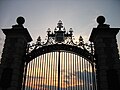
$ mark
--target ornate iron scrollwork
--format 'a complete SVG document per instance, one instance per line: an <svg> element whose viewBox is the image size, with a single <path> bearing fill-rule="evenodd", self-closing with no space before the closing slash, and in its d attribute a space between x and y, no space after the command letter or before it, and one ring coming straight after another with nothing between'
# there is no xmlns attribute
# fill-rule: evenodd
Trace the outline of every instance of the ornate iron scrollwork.
<svg viewBox="0 0 120 90"><path fill-rule="evenodd" d="M65 27L64 27L62 22L60 19L58 23L57 22L57 27L55 27L54 31L51 31L50 27L49 29L48 27L47 34L47 40L46 38L47 41L46 42L42 42L41 39L40 35L37 39L36 43L33 43L31 46L30 44L28 45L29 47L28 46L29 50L27 51L31 51L43 46L45 46L57 44L63 44L75 46L79 47L91 52L93 50L89 50L91 49L91 44L85 43L84 42L83 37L81 36L79 37L79 41L78 42L74 42L73 29L71 28L70 27L69 31L66 31ZM92 47L93 49L93 46Z"/></svg>

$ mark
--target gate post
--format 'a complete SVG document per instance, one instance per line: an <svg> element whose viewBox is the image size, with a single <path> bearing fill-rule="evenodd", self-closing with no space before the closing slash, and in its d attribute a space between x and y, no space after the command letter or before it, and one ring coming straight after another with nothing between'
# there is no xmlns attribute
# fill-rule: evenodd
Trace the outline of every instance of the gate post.
<svg viewBox="0 0 120 90"><path fill-rule="evenodd" d="M21 90L23 76L24 68L25 59L24 58L26 54L26 51L27 43L32 41L32 39L27 29L28 28L24 28L23 25L25 21L23 17L18 17L17 20L18 25L17 23L17 25L13 25L11 29L2 29L3 32L6 36L5 42L2 55L0 67L0 90Z"/></svg>
<svg viewBox="0 0 120 90"><path fill-rule="evenodd" d="M94 43L95 52L96 62L96 69L97 85L97 90L119 90L120 88L120 62L119 58L118 49L117 43L116 36L120 29L120 28L110 28L109 25L105 24L104 25L105 19L103 16L99 16L97 19L98 24L99 24L97 28L93 28L91 35L89 40Z"/></svg>

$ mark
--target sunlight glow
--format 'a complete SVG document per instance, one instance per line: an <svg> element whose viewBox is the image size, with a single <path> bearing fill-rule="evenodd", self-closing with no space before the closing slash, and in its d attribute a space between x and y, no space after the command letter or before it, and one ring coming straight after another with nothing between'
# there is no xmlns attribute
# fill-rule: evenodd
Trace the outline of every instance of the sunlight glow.
<svg viewBox="0 0 120 90"><path fill-rule="evenodd" d="M27 74L26 84L26 88L40 88L46 90L50 88L55 89L53 88L58 88L58 52L52 52L40 56L31 61L28 65ZM82 85L87 85L88 88L92 82L92 71L91 64L85 59L75 54L68 52L61 52L60 57L60 88L72 88L74 87L79 88L84 86ZM89 76L89 77L87 76L88 74Z"/></svg>

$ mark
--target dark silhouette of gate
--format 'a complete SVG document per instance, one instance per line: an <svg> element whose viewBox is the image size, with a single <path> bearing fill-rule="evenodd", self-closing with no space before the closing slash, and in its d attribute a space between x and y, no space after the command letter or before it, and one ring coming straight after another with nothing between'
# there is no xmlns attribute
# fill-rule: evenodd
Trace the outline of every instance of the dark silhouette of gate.
<svg viewBox="0 0 120 90"><path fill-rule="evenodd" d="M71 27L68 33L62 25L63 24L61 20L58 23L57 29L56 27L53 33L52 31L51 33L50 28L49 28L47 32L47 43L41 42L41 38L39 36L35 44L29 45L28 49L29 48L30 49L26 57L27 59L26 66L26 71L23 84L23 89L26 90L94 90L97 88L96 87L95 66L93 55L93 50L92 43L90 47L90 45L84 43L82 36L80 36L79 41L79 42L74 43L73 40L73 31ZM89 51L87 50L90 49Z"/></svg>
<svg viewBox="0 0 120 90"><path fill-rule="evenodd" d="M119 90L120 88L120 62L117 43L116 36L120 29L120 28L110 28L110 25L106 24L104 24L105 20L104 16L100 16L97 18L98 26L95 28L93 28L92 32L89 39L90 43L90 44L85 43L81 35L78 42L74 42L73 31L71 27L69 31L67 31L63 26L63 24L61 20L58 22L57 26L53 32L49 29L48 28L46 42L42 42L40 35L37 40L35 44L31 44L29 43L33 40L32 39L27 29L23 25L25 21L23 17L19 17L17 18L17 22L18 24L12 26L12 28L6 29L2 29L2 30L6 37L2 55L0 66L0 90Z"/></svg>

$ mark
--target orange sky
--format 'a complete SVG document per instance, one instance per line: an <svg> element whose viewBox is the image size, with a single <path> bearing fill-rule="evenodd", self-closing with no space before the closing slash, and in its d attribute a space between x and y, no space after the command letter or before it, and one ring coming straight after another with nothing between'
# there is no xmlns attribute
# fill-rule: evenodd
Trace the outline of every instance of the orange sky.
<svg viewBox="0 0 120 90"><path fill-rule="evenodd" d="M34 77L34 84L32 80L31 81L25 80L27 81L26 85L28 85L32 87L33 88L41 87L39 86L41 85L52 86L57 87L58 85L58 68L57 66L58 60L55 60L58 58L58 55L55 59L54 54L52 57L52 53L50 53L40 56L29 63L27 75L29 74L30 76ZM60 83L60 87L62 88L66 88L74 86L83 85L83 80L78 79L77 75L76 77L75 74L77 72L84 72L85 70L89 72L93 71L90 69L92 68L87 69L87 65L90 63L85 60L80 60L78 59L81 59L80 56L75 56L74 58L72 57L76 54L69 54L71 53L67 54L69 53L65 54L67 55L61 54L61 62L60 67L61 65ZM82 63L86 63L86 66L82 66ZM68 55L67 58L67 59L63 57L67 57L65 56ZM75 62L74 59L78 60L78 61ZM57 55L59 54L57 52L56 55ZM49 61L48 59L49 57ZM83 69L80 69L81 68Z"/></svg>

